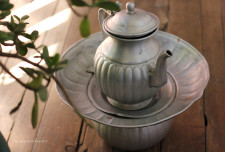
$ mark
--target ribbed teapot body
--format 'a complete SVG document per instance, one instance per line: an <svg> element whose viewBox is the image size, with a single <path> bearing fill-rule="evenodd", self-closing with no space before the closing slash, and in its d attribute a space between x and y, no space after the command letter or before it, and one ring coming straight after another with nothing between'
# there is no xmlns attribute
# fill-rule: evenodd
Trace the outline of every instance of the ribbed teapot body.
<svg viewBox="0 0 225 152"><path fill-rule="evenodd" d="M154 96L157 92L158 88L149 86L150 79L149 75L151 71L155 66L158 57L161 51L160 46L155 39L151 37L144 40L138 41L126 41L118 40L111 37L107 37L101 44L98 48L95 57L94 61L95 75L97 83L103 93L108 97L121 103L126 104L136 104L145 101Z"/></svg>

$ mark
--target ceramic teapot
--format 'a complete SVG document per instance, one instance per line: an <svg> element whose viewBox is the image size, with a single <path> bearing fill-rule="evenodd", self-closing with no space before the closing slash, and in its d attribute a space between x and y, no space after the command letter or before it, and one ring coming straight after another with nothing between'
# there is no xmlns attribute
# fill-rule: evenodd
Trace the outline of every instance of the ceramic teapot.
<svg viewBox="0 0 225 152"><path fill-rule="evenodd" d="M104 12L108 12L103 9L99 9L99 19L104 39L104 40L97 49L94 60L94 70L96 81L102 92L107 98L110 103L118 108L126 110L135 110L140 109L150 104L150 103L161 87L167 83L166 59L173 55L169 50L163 51L160 45L153 36L158 31L159 23L158 17L153 14L140 9L135 8L135 4L129 1L126 5L126 10L122 10L118 12L112 12L109 16L104 19Z"/></svg>

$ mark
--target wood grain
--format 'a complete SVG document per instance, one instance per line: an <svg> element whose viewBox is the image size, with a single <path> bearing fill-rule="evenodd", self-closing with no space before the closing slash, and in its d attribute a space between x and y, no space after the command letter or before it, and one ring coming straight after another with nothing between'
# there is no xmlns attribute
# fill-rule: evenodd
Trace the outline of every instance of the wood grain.
<svg viewBox="0 0 225 152"><path fill-rule="evenodd" d="M45 110L37 136L36 140L46 139L44 140L50 141L49 142L43 145L43 144L36 143L34 144L33 151L44 151L46 150L51 151L55 151L57 148L57 151L64 151L67 146L67 150L73 150L82 143L77 144L80 130L85 130L86 127L82 128L80 128L81 122L81 121L75 113L70 109L68 109L62 101L60 101L56 92L55 88L51 88L53 89L51 91L52 95L47 104ZM77 41L82 38L81 37L79 31L79 24L82 19L74 15L71 17L71 21L69 29L65 38L65 40L63 48L64 51L71 45ZM97 30L101 29L98 27L100 26L96 26L96 20L92 19L94 20L91 20L91 25L92 29ZM61 126L60 129L55 128L47 129L45 128L49 126L49 123L54 124L54 126ZM84 140L84 136L85 132L84 131L80 139L81 143ZM55 121L51 116L53 116L58 117L59 121ZM84 14L85 14L87 10L79 10ZM64 120L63 125L62 124L62 120ZM64 115L60 114L62 113L66 114ZM59 138L63 136L65 138ZM64 25L63 29L66 26ZM51 135L56 134L53 136ZM92 16L94 15L89 15ZM54 138L57 137L56 139Z"/></svg>
<svg viewBox="0 0 225 152"><path fill-rule="evenodd" d="M14 126L14 122L15 116L19 113L18 111L15 115L14 113L13 119L9 114L12 109L18 104L21 99L24 89L16 82L10 77L6 74L3 73L1 76L1 80L0 93L1 97L0 108L1 112L0 119L0 128L2 132L5 136L8 139L13 126ZM30 12L33 16L28 19L30 23L28 26L28 28L35 25L36 23L41 21L49 16L51 16L54 10L54 6L57 4L54 1L48 5L48 8L44 8L41 10L37 10L34 12ZM19 66L21 66L21 62L20 60L10 59L5 62L7 67L13 73L18 77L19 76L22 81L27 82L27 77L23 74L22 74L20 69L19 71ZM13 3L14 7L12 13L16 13L15 12L19 13L19 16L27 14L26 13L22 8L23 8L33 3L29 0L14 1L10 2ZM42 33L39 38L37 45L41 43L42 43L44 37L44 33ZM35 53L32 51L25 57L29 57L33 55ZM13 47L11 51L14 51ZM39 19L39 21L36 20ZM17 11L20 10L22 11Z"/></svg>
<svg viewBox="0 0 225 152"><path fill-rule="evenodd" d="M81 120L78 117L72 110L72 109L65 105L57 95L56 89L54 84L51 90L49 99L45 108L41 122L38 130L37 137L34 139L37 141L45 141L43 142L35 142L32 150L33 152L48 151L62 152L63 150L64 152L67 147L75 147L78 136L78 135L80 128L80 124Z"/></svg>
<svg viewBox="0 0 225 152"><path fill-rule="evenodd" d="M216 0L212 3L208 0L202 2L202 17L203 37L202 35L203 41L203 53L207 60L209 65L210 73L211 78L208 86L205 92L205 111L208 123L206 129L206 150L210 152L215 151L225 151L224 144L224 139L225 133L224 129L225 125L224 119L225 115L224 108L225 110L225 103L224 105L225 96L224 92L225 88L225 76L224 78L225 70L225 58L224 33L224 23L222 19L224 19L224 1Z"/></svg>
<svg viewBox="0 0 225 152"><path fill-rule="evenodd" d="M31 117L30 119L33 102L33 94L32 92L28 92L25 97L25 98L18 115L16 119L16 122L11 132L11 137L10 135L9 144L12 152L13 151L31 151L34 143L36 143L43 140L39 140L35 141L36 136L38 128L34 129L31 126ZM65 31L66 29L66 24L69 28L69 26L68 22L70 22L69 18L67 22L66 20L59 25L49 30L47 34L45 34L44 41L43 43L48 45L49 46L50 55L54 52L61 52L64 42L66 34L65 32L61 30L63 26ZM58 14L63 13L61 12L66 10L67 8L67 4L63 5L63 3L59 3L56 1L53 5L49 5L49 8L44 8L40 10L43 13L37 12L35 12L40 14L44 17L40 21L48 19L47 21L52 21L50 22L51 23L47 22L45 22L49 24L45 26L45 28L51 25L52 23L51 22L59 22L61 20L56 18ZM46 104L40 101L39 104L39 119L40 121ZM69 8L67 12L70 12ZM52 14L55 13L55 15ZM57 8L55 7L58 6Z"/></svg>
<svg viewBox="0 0 225 152"><path fill-rule="evenodd" d="M205 132L204 115L204 111L203 98L197 101L187 110L175 118L173 125L168 135L164 140L161 147L161 151L165 152L169 151L196 152L201 152L205 151ZM168 32L177 35L191 44L195 47L202 53L202 40L201 17L201 1L194 0L184 1L174 0L169 3L170 8L169 9L169 13Z"/></svg>
<svg viewBox="0 0 225 152"><path fill-rule="evenodd" d="M81 121L79 117L73 112L71 108L68 107L60 100L58 95L54 86L51 90L51 95L45 109L43 116L37 135L36 140L44 139L48 141L46 144L35 143L32 151L36 152L43 151L73 151L79 145L78 143L79 133L81 129ZM61 36L57 40L63 40L61 44L64 51L70 47L70 46L81 38L79 31L79 24L82 19L78 17L71 13L68 21L60 26L56 33ZM88 11L85 9L83 10L79 10L83 15ZM49 125L49 123L52 124L52 128L46 129ZM67 4L63 3L64 7L68 8ZM58 7L62 6L62 4L59 4ZM52 41L53 42L56 40Z"/></svg>
<svg viewBox="0 0 225 152"><path fill-rule="evenodd" d="M80 142L80 146L78 148L79 152L85 152L83 151L94 152L111 152L112 150L98 135L96 131L93 128L87 127L85 124L82 129L82 133L80 137L81 138ZM100 26L98 20L98 8L94 8L92 9L91 9L88 16L90 21L91 27L91 32L93 33L100 32Z"/></svg>
<svg viewBox="0 0 225 152"><path fill-rule="evenodd" d="M11 109L17 105L22 95L22 92L20 93L18 93L13 96L12 95L13 90L15 93L15 90L23 90L23 89L19 84L15 83L5 84L6 83L6 79L10 79L10 77L3 71L2 70L1 66L0 68L0 97L1 95L0 104L0 129L4 137L7 139L9 138L11 128L13 125L13 120L10 116L9 114ZM27 0L19 1L13 0L9 2L15 5L14 6L12 10L13 11L23 6L31 1L32 0ZM8 58L0 58L0 61L6 64L8 60L6 59ZM14 90L12 89L12 92L10 91L12 87ZM8 64L7 67L9 67ZM3 50L4 52L4 49ZM4 75L6 76L3 76Z"/></svg>
<svg viewBox="0 0 225 152"><path fill-rule="evenodd" d="M160 25L159 29L165 31L167 30L168 20L169 3L169 1L167 0L143 0L139 1L141 0L136 0L135 3L137 8L140 8L148 12L150 12L156 15L157 15L160 20Z"/></svg>
<svg viewBox="0 0 225 152"><path fill-rule="evenodd" d="M51 90L49 99L46 105L36 138L36 140L45 140L48 142L44 143L35 142L32 151L56 151L60 152L63 151L68 150L75 147L78 136L81 121L77 115L73 112L71 108L67 107L61 100L58 95L54 84ZM59 25L58 27L47 33L46 38L48 45L54 44L54 43L58 42L57 49L58 51L65 47L65 41L67 40L68 34L73 34L70 27L73 15L71 11L64 17L68 17L67 21ZM65 1L60 1L57 7L57 12L63 11L69 7ZM57 39L50 39L54 37ZM49 123L51 125L49 128ZM75 28L77 27L72 27Z"/></svg>

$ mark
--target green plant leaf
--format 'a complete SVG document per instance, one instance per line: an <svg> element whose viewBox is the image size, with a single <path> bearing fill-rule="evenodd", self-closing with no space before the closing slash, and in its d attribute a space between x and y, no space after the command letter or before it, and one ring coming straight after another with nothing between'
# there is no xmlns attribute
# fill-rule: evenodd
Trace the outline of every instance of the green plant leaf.
<svg viewBox="0 0 225 152"><path fill-rule="evenodd" d="M35 45L32 43L28 43L27 45L26 43L26 47L35 49Z"/></svg>
<svg viewBox="0 0 225 152"><path fill-rule="evenodd" d="M39 35L38 30L37 32L36 30L31 33L32 40L36 40L38 37L38 33Z"/></svg>
<svg viewBox="0 0 225 152"><path fill-rule="evenodd" d="M0 41L1 43L5 41L12 40L14 39L14 34L10 32L6 32L0 31Z"/></svg>
<svg viewBox="0 0 225 152"><path fill-rule="evenodd" d="M10 150L8 145L6 141L1 132L0 133L0 151L3 152L10 152Z"/></svg>
<svg viewBox="0 0 225 152"><path fill-rule="evenodd" d="M25 31L26 23L20 23L16 25L14 29L14 31L19 33L20 32L24 32Z"/></svg>
<svg viewBox="0 0 225 152"><path fill-rule="evenodd" d="M47 88L45 87L41 87L39 91L38 91L40 99L43 101L46 101L48 96Z"/></svg>
<svg viewBox="0 0 225 152"><path fill-rule="evenodd" d="M1 2L5 2L9 3L9 0L0 0Z"/></svg>
<svg viewBox="0 0 225 152"><path fill-rule="evenodd" d="M19 17L17 15L13 15L18 21L19 23L21 21Z"/></svg>
<svg viewBox="0 0 225 152"><path fill-rule="evenodd" d="M18 53L22 56L25 56L27 54L28 50L27 48L22 42L18 41L16 43L16 49Z"/></svg>
<svg viewBox="0 0 225 152"><path fill-rule="evenodd" d="M60 56L58 53L54 55L55 56L51 58L52 65L55 65L59 62Z"/></svg>
<svg viewBox="0 0 225 152"><path fill-rule="evenodd" d="M7 16L11 14L11 11L9 10L5 11L2 11L0 14L0 19L3 19Z"/></svg>
<svg viewBox="0 0 225 152"><path fill-rule="evenodd" d="M25 73L29 75L29 76L34 78L34 70L30 68L19 67L25 72Z"/></svg>
<svg viewBox="0 0 225 152"><path fill-rule="evenodd" d="M1 22L1 26L2 25L6 26L10 24L9 22L3 22L5 21Z"/></svg>
<svg viewBox="0 0 225 152"><path fill-rule="evenodd" d="M71 0L71 4L74 5L82 7L83 6L89 6L85 1L81 0Z"/></svg>
<svg viewBox="0 0 225 152"><path fill-rule="evenodd" d="M113 11L119 11L120 10L119 6L115 3L110 1L100 1L92 5L94 7L98 7Z"/></svg>
<svg viewBox="0 0 225 152"><path fill-rule="evenodd" d="M43 49L43 54L42 52L41 56L45 61L48 67L50 68L51 66L51 62L49 56L49 54L47 46L44 46Z"/></svg>
<svg viewBox="0 0 225 152"><path fill-rule="evenodd" d="M4 1L0 1L0 10L4 11L9 10L12 8L13 8L14 5L9 3L10 2Z"/></svg>
<svg viewBox="0 0 225 152"><path fill-rule="evenodd" d="M15 24L13 16L11 16L11 22L9 23L14 24Z"/></svg>
<svg viewBox="0 0 225 152"><path fill-rule="evenodd" d="M54 69L52 69L52 73L53 72L57 71L67 66L68 62L68 60L61 60L63 61L59 61L58 65L57 63L56 66L55 65Z"/></svg>
<svg viewBox="0 0 225 152"><path fill-rule="evenodd" d="M27 86L33 88L31 89L39 90L42 86L43 74L39 74L38 76L33 78L32 81L26 84Z"/></svg>
<svg viewBox="0 0 225 152"><path fill-rule="evenodd" d="M29 16L28 15L24 15L21 19L21 20L25 20L29 18Z"/></svg>
<svg viewBox="0 0 225 152"><path fill-rule="evenodd" d="M42 57L45 58L49 58L49 54L47 46L44 46L43 49Z"/></svg>
<svg viewBox="0 0 225 152"><path fill-rule="evenodd" d="M9 31L14 32L14 26L12 24L8 24L7 27L9 30Z"/></svg>
<svg viewBox="0 0 225 152"><path fill-rule="evenodd" d="M1 22L2 25L7 26L8 30L12 32L14 32L15 23L3 22ZM14 20L13 19L13 21L14 21ZM12 22L12 21L11 20L11 22Z"/></svg>
<svg viewBox="0 0 225 152"><path fill-rule="evenodd" d="M36 74L41 77L42 75L42 79L43 78L45 74L43 71L39 71L31 68L27 68L21 67L20 68L31 77L35 79L37 79L37 76L36 78L34 74ZM40 85L41 83L41 81L43 80L40 80ZM40 86L42 86L41 84Z"/></svg>
<svg viewBox="0 0 225 152"><path fill-rule="evenodd" d="M32 36L29 34L25 33L21 33L21 35L28 39L32 40Z"/></svg>
<svg viewBox="0 0 225 152"><path fill-rule="evenodd" d="M56 65L65 65L65 67L68 63L68 60L63 60L59 61L60 62Z"/></svg>
<svg viewBox="0 0 225 152"><path fill-rule="evenodd" d="M33 129L34 128L36 128L38 119L38 101L37 94L38 93L34 92L35 99L34 104L32 110L32 119L31 120Z"/></svg>
<svg viewBox="0 0 225 152"><path fill-rule="evenodd" d="M90 31L90 22L87 16L85 16L81 22L79 27L80 29L80 33L82 36L83 37L88 37L89 36L91 32Z"/></svg>

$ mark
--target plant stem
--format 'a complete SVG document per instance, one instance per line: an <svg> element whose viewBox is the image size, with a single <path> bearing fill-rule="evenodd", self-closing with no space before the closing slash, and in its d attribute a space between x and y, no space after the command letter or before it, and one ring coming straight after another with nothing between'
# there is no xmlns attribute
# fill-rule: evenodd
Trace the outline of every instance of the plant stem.
<svg viewBox="0 0 225 152"><path fill-rule="evenodd" d="M14 43L8 43L2 42L2 45L7 46L14 46L16 44Z"/></svg>
<svg viewBox="0 0 225 152"><path fill-rule="evenodd" d="M8 53L0 52L0 56L6 57L10 57L20 59L28 63L30 63L30 64L35 66L47 73L49 72L47 68L44 67L39 65L39 64L33 62L22 56L17 55L19 54L14 54Z"/></svg>
<svg viewBox="0 0 225 152"><path fill-rule="evenodd" d="M20 84L24 87L31 90L35 90L34 89L30 87L25 84L19 79L12 74L5 66L0 60L0 65L4 71L10 75L12 77Z"/></svg>
<svg viewBox="0 0 225 152"><path fill-rule="evenodd" d="M79 17L81 17L83 16L79 13L73 8L71 3L70 0L66 0L73 13Z"/></svg>
<svg viewBox="0 0 225 152"><path fill-rule="evenodd" d="M0 49L0 56L6 57L10 57L19 59L31 64L32 65L37 67L47 73L49 73L48 69L42 66L40 66L40 65L29 60L24 57L17 55L19 54L14 54L1 52L1 46ZM23 83L23 82L12 74L0 60L0 65L4 71L14 78L16 81L24 87L30 90L37 91ZM65 96L66 99L70 105L73 105L73 103L67 92L63 86L57 78L54 75L50 78L53 78L56 83L62 91ZM90 123L87 122L84 116L82 116L80 112L79 112L75 106L73 106L73 110L77 113L80 118L85 121L88 126L92 127ZM50 79L49 78L46 86L50 83Z"/></svg>

